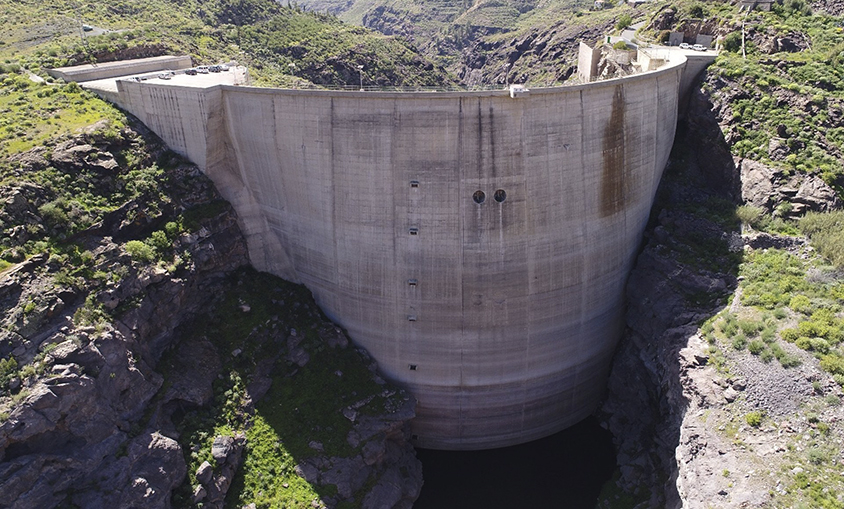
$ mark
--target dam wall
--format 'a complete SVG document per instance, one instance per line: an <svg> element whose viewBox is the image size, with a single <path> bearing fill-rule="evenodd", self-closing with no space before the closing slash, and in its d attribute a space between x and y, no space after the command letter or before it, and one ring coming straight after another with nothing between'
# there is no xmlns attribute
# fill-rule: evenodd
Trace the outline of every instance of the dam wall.
<svg viewBox="0 0 844 509"><path fill-rule="evenodd" d="M411 427L416 446L443 449L480 449L511 445L543 437L576 423L593 411L604 391L609 364L623 327L624 289L674 137L685 59L681 58L660 69L630 77L575 86L537 89L512 99L507 91L418 93L272 89L230 86L204 88L118 81L119 103L207 173L238 213L255 267L307 285L324 311L375 357L383 374L407 387L418 399L417 416Z"/></svg>

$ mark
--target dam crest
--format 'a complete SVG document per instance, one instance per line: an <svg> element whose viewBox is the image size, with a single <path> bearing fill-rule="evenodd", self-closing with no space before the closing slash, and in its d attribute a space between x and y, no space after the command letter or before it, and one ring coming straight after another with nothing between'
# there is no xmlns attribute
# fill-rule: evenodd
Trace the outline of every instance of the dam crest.
<svg viewBox="0 0 844 509"><path fill-rule="evenodd" d="M623 78L562 87L432 93L278 89L193 81L196 75L144 80L120 79L89 87L138 117L174 150L199 165L236 209L254 267L308 286L322 310L375 358L383 375L408 388L419 401L411 432L416 446L439 449L476 449L500 447L538 439L575 424L593 411L605 388L611 358L623 328L624 290L674 138L678 113L691 81L715 57L671 50L660 68Z"/></svg>

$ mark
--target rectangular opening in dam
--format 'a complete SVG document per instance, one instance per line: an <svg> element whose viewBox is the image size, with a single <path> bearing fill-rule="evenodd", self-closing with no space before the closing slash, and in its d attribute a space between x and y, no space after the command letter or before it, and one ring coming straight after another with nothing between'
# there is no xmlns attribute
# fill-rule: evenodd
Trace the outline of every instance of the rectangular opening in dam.
<svg viewBox="0 0 844 509"><path fill-rule="evenodd" d="M416 315L408 315L408 321L413 322L415 322L417 319Z"/></svg>
<svg viewBox="0 0 844 509"><path fill-rule="evenodd" d="M418 228L416 227L410 227L409 230L410 235L418 235Z"/></svg>
<svg viewBox="0 0 844 509"><path fill-rule="evenodd" d="M419 181L417 180L411 180L410 183L411 188L418 188L419 186Z"/></svg>
<svg viewBox="0 0 844 509"><path fill-rule="evenodd" d="M408 285L412 287L416 287L418 282L417 279L409 279L408 281Z"/></svg>
<svg viewBox="0 0 844 509"><path fill-rule="evenodd" d="M409 370L414 371L418 370L417 369L417 365L415 364L410 364L409 366Z"/></svg>

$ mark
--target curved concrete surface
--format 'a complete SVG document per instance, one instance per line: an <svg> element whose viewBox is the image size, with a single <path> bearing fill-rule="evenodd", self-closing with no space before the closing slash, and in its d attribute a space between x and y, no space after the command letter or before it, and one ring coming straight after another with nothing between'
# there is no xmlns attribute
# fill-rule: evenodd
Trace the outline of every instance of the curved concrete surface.
<svg viewBox="0 0 844 509"><path fill-rule="evenodd" d="M513 99L507 91L423 93L310 91L221 86L207 88L119 81L119 102L161 136L169 145L201 166L239 213L255 267L307 285L324 311L377 359L382 373L409 388L419 401L413 431L417 446L446 449L480 449L510 445L543 437L573 424L592 412L604 389L611 356L623 326L623 290L674 138L680 86L686 61L684 57L658 70L626 78L575 86L535 90Z"/></svg>

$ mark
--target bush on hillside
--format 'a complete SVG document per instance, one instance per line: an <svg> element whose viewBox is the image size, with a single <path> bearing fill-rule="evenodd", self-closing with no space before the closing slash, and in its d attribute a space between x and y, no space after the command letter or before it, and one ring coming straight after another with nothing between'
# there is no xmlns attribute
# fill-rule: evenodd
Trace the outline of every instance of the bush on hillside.
<svg viewBox="0 0 844 509"><path fill-rule="evenodd" d="M739 52L741 49L742 38L740 32L736 31L737 32L732 32L726 36L724 40L723 47L726 51L735 52Z"/></svg>
<svg viewBox="0 0 844 509"><path fill-rule="evenodd" d="M808 236L814 248L825 258L838 268L844 268L844 210L825 213L818 213L810 212L800 220L799 225L801 231Z"/></svg>

